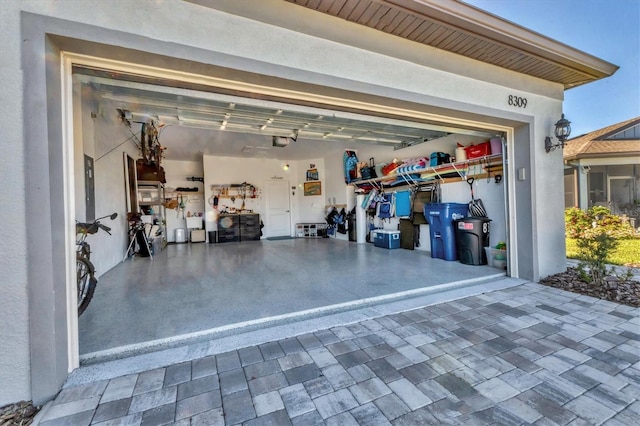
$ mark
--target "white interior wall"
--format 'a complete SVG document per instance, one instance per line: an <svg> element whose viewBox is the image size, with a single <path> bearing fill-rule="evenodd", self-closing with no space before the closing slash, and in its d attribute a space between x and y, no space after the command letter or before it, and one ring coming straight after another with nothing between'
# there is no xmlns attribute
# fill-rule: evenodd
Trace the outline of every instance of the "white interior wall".
<svg viewBox="0 0 640 426"><path fill-rule="evenodd" d="M297 212L295 212L296 219L293 223L308 222L325 222L325 206L330 203L328 200L336 196L333 191L329 191L327 187L327 180L329 177L326 173L326 162L335 160L333 159L315 158L317 159L302 160L296 162L297 175L296 179L290 186L296 186L295 195L297 202ZM304 195L304 183L306 180L306 172L309 168L313 163L319 174L318 179L321 183L321 195L307 196Z"/></svg>
<svg viewBox="0 0 640 426"><path fill-rule="evenodd" d="M111 236L102 230L95 234L88 235L86 241L91 245L91 260L95 267L96 277L98 278L121 261L128 242L126 212L126 200L123 151L134 158L138 158L138 150L130 140L131 132L119 121L114 105L97 105L93 99L82 96L82 85L76 82L74 86L74 118L75 220L86 221L86 209L84 171L84 154L92 157L94 161L95 219L116 212L119 216L112 222L108 217L100 222L111 228Z"/></svg>
<svg viewBox="0 0 640 426"><path fill-rule="evenodd" d="M186 177L204 177L203 165L203 161L179 161L165 160L162 162L165 172L166 181L165 188L165 198L178 198L178 195L171 191L179 187L192 188L198 188L198 193L187 193L183 194L183 199L185 203L184 217L187 217L188 213L194 214L199 213L203 213L203 225L204 227L205 199L204 183L199 182L187 181ZM167 242L175 242L175 229L186 229L186 221L183 217L182 212L176 209L166 209L166 220Z"/></svg>
<svg viewBox="0 0 640 426"><path fill-rule="evenodd" d="M83 124L87 119L93 121L94 137L95 206L96 218L116 212L118 216L112 222L108 217L101 222L112 228L111 235L101 231L93 235L88 236L87 241L91 244L92 255L91 259L96 268L96 276L100 276L122 261L126 249L128 245L128 229L126 199L125 173L123 152L135 159L139 157L138 150L131 140L131 132L118 118L115 108L105 108L98 111L90 111L88 117L83 112ZM96 119L91 118L91 112L96 113Z"/></svg>
<svg viewBox="0 0 640 426"><path fill-rule="evenodd" d="M247 159L228 157L205 156L203 158L203 164L205 199L208 200L217 193L211 189L211 185L219 185L238 184L246 182L257 187L259 195L256 199L249 198L245 199L245 208L259 214L262 221L268 226L267 219L265 213L264 183L270 179L287 181L289 186L296 185L299 178L298 165L294 162L270 159ZM232 200L228 198L220 198L217 210L213 208L208 201L205 205L206 231L212 231L217 230L216 220L219 211L232 207L239 209L243 203L241 199ZM292 213L297 212L297 197L292 195L290 200ZM282 166L287 163L291 166L286 172ZM292 223L299 219L292 215Z"/></svg>

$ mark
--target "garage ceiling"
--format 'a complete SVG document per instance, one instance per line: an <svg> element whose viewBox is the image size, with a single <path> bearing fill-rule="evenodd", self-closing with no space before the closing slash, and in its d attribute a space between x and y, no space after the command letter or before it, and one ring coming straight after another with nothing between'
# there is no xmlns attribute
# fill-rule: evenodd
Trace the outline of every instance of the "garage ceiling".
<svg viewBox="0 0 640 426"><path fill-rule="evenodd" d="M372 145L397 149L453 135L466 135L487 138L494 135L483 130L455 128L451 126L413 122L288 104L174 87L105 77L79 67L74 69L74 77L83 84L83 93L90 96L104 114L122 115L130 123L133 131L138 132L143 122L154 119L161 128L159 139L161 144L167 148L165 158L169 160L199 160L205 155L253 158L271 158L294 161L324 157L334 152L340 155L346 148L353 149L372 148Z"/></svg>

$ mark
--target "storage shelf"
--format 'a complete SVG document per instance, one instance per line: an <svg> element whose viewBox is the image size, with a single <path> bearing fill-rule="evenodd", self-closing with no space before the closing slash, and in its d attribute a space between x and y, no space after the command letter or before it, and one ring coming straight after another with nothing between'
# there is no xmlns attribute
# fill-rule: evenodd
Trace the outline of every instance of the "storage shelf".
<svg viewBox="0 0 640 426"><path fill-rule="evenodd" d="M167 195L204 195L204 191L167 191Z"/></svg>
<svg viewBox="0 0 640 426"><path fill-rule="evenodd" d="M138 187L148 186L151 187L158 187L160 186L164 188L164 184L162 182L158 181L154 181L138 180L137 183Z"/></svg>
<svg viewBox="0 0 640 426"><path fill-rule="evenodd" d="M437 166L431 166L420 170L390 175L369 179L363 179L349 183L356 187L377 187L394 181L394 186L418 185L437 181L443 183L459 182L469 177L479 178L485 178L502 172L502 153L475 158L461 162L448 163ZM485 171L479 173L469 172L468 169L475 166L491 167L490 173ZM435 173L434 178L429 180L415 179L410 175ZM441 177L439 173L444 174L458 173L457 177ZM404 179L405 183L397 182L400 179ZM462 172L466 167L467 173Z"/></svg>
<svg viewBox="0 0 640 426"><path fill-rule="evenodd" d="M324 238L326 235L328 224L324 223L296 223L296 237L301 238Z"/></svg>
<svg viewBox="0 0 640 426"><path fill-rule="evenodd" d="M166 244L166 210L164 202L165 202L165 187L163 183L158 181L137 180L137 193L139 213L143 213L142 210L143 207L152 207L154 219L160 228L160 232L157 238L160 238L161 243L158 248L163 248Z"/></svg>
<svg viewBox="0 0 640 426"><path fill-rule="evenodd" d="M234 198L235 200L258 199L261 195L261 191L254 185L246 182L241 184L212 184L210 188L212 192L212 196L218 197L220 199L229 199Z"/></svg>

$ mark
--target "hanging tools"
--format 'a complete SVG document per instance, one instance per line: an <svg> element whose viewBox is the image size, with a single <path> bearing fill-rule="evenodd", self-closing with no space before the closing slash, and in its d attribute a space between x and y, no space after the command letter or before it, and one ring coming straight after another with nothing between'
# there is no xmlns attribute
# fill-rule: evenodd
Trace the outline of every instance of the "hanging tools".
<svg viewBox="0 0 640 426"><path fill-rule="evenodd" d="M471 198L468 209L471 216L478 217L487 217L487 213L485 209L481 199L475 199L474 194L473 188L473 184L476 180L472 177L467 179L467 182L470 186Z"/></svg>

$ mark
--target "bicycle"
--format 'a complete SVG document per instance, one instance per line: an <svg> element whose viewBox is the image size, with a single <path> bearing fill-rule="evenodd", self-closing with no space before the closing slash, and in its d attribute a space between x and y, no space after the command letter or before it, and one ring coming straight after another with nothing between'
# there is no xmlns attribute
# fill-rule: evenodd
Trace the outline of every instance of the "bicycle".
<svg viewBox="0 0 640 426"><path fill-rule="evenodd" d="M76 222L76 267L77 281L78 303L78 317L85 311L93 296L97 285L97 280L94 275L96 269L90 259L91 252L89 243L86 242L87 235L97 233L101 228L110 235L111 228L99 222L107 217L114 221L118 214L114 212L113 214L101 217L89 223Z"/></svg>

